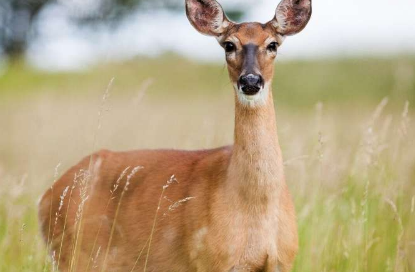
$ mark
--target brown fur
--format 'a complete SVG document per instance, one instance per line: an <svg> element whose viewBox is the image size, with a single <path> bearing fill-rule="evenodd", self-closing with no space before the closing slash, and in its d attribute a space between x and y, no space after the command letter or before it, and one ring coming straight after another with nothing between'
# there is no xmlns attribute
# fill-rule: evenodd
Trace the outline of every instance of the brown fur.
<svg viewBox="0 0 415 272"><path fill-rule="evenodd" d="M285 181L282 156L278 140L272 92L269 91L265 105L250 107L241 103L235 93L235 132L234 145L217 149L200 151L148 150L121 152L101 151L85 158L62 176L45 194L38 205L41 230L60 271L143 271L145 266L146 271L189 271L208 272L248 271L285 272L291 270L298 249L298 240L294 207ZM238 25L230 23L219 33L221 42L231 39L236 43L238 50L234 58L227 59L231 79L234 83L242 72L244 59L242 46L248 44L257 45L256 67L268 83L272 81L274 56L266 52L267 42L271 38L278 40L282 38L270 24L248 23ZM201 15L188 10L189 18L196 27L210 35L216 35L218 28L205 22L224 12L211 0L187 0L187 8L206 8ZM200 24L191 16L204 16ZM143 167L133 172L135 166ZM147 244L151 236L150 248ZM173 181L172 174L178 182Z"/></svg>

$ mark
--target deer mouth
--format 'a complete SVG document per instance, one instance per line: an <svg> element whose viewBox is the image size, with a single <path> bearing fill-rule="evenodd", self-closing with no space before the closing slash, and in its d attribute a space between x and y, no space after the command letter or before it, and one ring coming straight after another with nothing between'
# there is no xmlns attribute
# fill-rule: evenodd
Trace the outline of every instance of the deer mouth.
<svg viewBox="0 0 415 272"><path fill-rule="evenodd" d="M244 95L251 96L253 96L259 93L261 89L261 87L257 86L245 86L241 88L242 91Z"/></svg>

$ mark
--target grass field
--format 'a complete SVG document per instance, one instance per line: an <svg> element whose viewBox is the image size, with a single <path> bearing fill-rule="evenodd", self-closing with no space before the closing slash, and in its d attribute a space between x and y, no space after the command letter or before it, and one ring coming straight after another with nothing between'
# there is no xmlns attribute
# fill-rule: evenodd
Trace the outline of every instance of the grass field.
<svg viewBox="0 0 415 272"><path fill-rule="evenodd" d="M280 140L284 154L287 180L296 204L300 238L300 249L294 271L415 271L415 59L406 57L391 59L335 60L277 63L276 76L274 89ZM38 230L37 217L37 200L59 175L87 154L102 148L121 150L148 148L201 149L227 145L233 141L233 96L224 65L204 65L169 56L162 59L140 59L122 64L105 65L80 73L48 74L32 70L17 62L0 76L0 271L48 271L52 269ZM107 98L102 98L112 77L114 80Z"/></svg>

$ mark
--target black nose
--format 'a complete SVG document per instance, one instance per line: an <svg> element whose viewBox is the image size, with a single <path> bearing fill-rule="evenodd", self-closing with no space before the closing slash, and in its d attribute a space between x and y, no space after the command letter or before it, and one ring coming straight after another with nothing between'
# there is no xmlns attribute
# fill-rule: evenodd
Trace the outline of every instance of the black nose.
<svg viewBox="0 0 415 272"><path fill-rule="evenodd" d="M258 93L263 85L263 81L262 76L258 75L250 74L246 75L244 75L240 77L239 82L240 87L245 95L254 95Z"/></svg>

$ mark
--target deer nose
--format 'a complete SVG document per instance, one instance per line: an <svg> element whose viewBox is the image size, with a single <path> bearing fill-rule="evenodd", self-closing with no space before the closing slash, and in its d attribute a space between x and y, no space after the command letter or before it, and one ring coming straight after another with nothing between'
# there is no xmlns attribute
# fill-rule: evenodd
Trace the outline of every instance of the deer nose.
<svg viewBox="0 0 415 272"><path fill-rule="evenodd" d="M254 95L258 93L263 85L263 79L261 75L247 74L249 75L244 75L240 77L239 81L239 85L245 95Z"/></svg>

